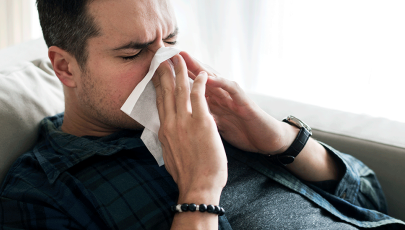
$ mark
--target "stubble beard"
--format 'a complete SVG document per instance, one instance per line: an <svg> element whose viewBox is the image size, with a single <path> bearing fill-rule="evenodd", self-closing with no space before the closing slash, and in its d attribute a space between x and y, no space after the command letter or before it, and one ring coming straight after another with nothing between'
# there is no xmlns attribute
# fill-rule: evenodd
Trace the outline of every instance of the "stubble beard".
<svg viewBox="0 0 405 230"><path fill-rule="evenodd" d="M83 90L78 95L78 99L82 105L82 107L86 108L86 112L90 118L105 125L106 126L117 129L121 129L140 130L144 128L144 127L119 109L114 109L118 105L114 105L112 101L108 100L108 93L105 89L97 90L94 77L88 71L84 71L82 75L82 80Z"/></svg>

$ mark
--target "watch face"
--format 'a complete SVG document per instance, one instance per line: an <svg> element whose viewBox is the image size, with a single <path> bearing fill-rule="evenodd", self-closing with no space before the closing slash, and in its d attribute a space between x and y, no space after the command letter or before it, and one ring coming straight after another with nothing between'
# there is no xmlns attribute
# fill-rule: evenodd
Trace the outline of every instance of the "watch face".
<svg viewBox="0 0 405 230"><path fill-rule="evenodd" d="M311 133L312 136L312 129L304 122L296 117L295 117L291 115L286 118L286 119L290 124L294 124L295 126L299 128L303 127Z"/></svg>

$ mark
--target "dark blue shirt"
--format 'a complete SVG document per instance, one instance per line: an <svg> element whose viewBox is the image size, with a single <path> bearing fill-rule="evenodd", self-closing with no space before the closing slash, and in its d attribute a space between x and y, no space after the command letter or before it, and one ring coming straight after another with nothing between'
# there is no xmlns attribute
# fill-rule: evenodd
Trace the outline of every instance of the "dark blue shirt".
<svg viewBox="0 0 405 230"><path fill-rule="evenodd" d="M170 229L173 217L169 207L177 202L178 194L177 186L164 167L159 167L152 155L147 150L140 138L141 132L125 130L105 137L78 137L63 133L60 129L63 119L63 113L52 117L46 118L41 122L40 135L38 142L32 150L18 158L9 171L0 189L0 225L2 229ZM386 203L380 186L373 171L355 158L339 152L328 146L324 145L345 167L345 174L332 191L323 190L318 186L301 181L284 169L269 162L263 155L243 152L225 143L227 155L234 158L310 200L321 208L340 219L359 227L373 227L384 226L399 229L404 228L405 223L386 215ZM219 218L219 229L232 229L225 216Z"/></svg>

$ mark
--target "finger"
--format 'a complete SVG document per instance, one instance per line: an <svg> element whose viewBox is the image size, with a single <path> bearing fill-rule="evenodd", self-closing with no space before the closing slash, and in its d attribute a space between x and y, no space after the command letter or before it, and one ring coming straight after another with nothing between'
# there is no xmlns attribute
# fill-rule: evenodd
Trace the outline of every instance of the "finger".
<svg viewBox="0 0 405 230"><path fill-rule="evenodd" d="M233 100L234 102L239 103L245 103L247 99L247 95L239 85L239 84L234 81L231 81L227 79L220 77L218 77L210 76L207 82L207 87L209 88L214 87L221 88L226 91ZM218 91L215 92L219 95L222 94L222 96L226 96L223 92L221 93Z"/></svg>
<svg viewBox="0 0 405 230"><path fill-rule="evenodd" d="M196 75L192 74L194 73L189 70L188 71L188 75L190 79L194 80L196 77Z"/></svg>
<svg viewBox="0 0 405 230"><path fill-rule="evenodd" d="M213 91L217 88L212 87L208 88L206 86L206 96L208 96L214 93L215 92L211 92ZM197 76L198 75L194 75L189 69L188 71L188 75L190 79L194 80Z"/></svg>
<svg viewBox="0 0 405 230"><path fill-rule="evenodd" d="M212 94L218 97L223 99L227 99L232 98L236 103L241 104L246 103L246 95L236 82L230 81L224 78L219 77L212 73L211 73L201 66L199 62L191 57L188 53L183 51L180 53L185 60L188 70L192 73L188 75L192 78L197 75L202 71L208 72L209 76L207 83L207 89L206 87L207 94L211 95Z"/></svg>
<svg viewBox="0 0 405 230"><path fill-rule="evenodd" d="M160 121L163 122L164 120L164 114L163 97L161 88L160 77L156 74L152 77L152 81L154 85L156 92L156 103L158 111Z"/></svg>
<svg viewBox="0 0 405 230"><path fill-rule="evenodd" d="M184 60L186 63L188 70L190 70L193 74L194 76L198 76L198 74L202 71L204 71L208 73L208 75L215 75L208 70L202 66L201 65L198 61L193 58L186 52L183 51L179 53L184 59ZM193 77L192 79L194 80Z"/></svg>
<svg viewBox="0 0 405 230"><path fill-rule="evenodd" d="M165 116L165 119L173 118L175 116L176 108L174 93L175 87L175 82L173 74L170 66L168 62L166 62L168 61L162 62L156 71L155 74L160 78L161 92L163 100L163 108Z"/></svg>
<svg viewBox="0 0 405 230"><path fill-rule="evenodd" d="M209 87L211 86L207 85L207 89L206 88L207 92L209 89L210 95L208 95L212 97L213 95L218 98L221 99L232 99L229 93L223 89L219 87ZM209 79L211 77L207 78ZM208 85L208 83L208 81L207 82Z"/></svg>
<svg viewBox="0 0 405 230"><path fill-rule="evenodd" d="M177 114L181 116L191 114L190 93L190 86L187 67L183 59L180 55L175 55L172 59L174 67L174 71L176 76L176 81L175 94L176 106Z"/></svg>
<svg viewBox="0 0 405 230"><path fill-rule="evenodd" d="M193 117L196 117L205 116L209 114L209 110L205 96L205 92L206 84L208 76L206 72L201 72L196 78L194 81L193 88L192 86L190 97Z"/></svg>
<svg viewBox="0 0 405 230"><path fill-rule="evenodd" d="M212 73L202 66L201 65L198 61L191 57L187 52L183 51L180 54L184 59L186 63L187 67L189 71L189 77L194 80L198 74L202 71L203 71L207 72L209 76L208 81L212 78L210 77L216 77L217 76L213 73ZM229 97L229 94L225 93L221 90L214 89L213 87L207 87L206 90L207 95L213 94L217 96L221 96L221 98L228 97Z"/></svg>

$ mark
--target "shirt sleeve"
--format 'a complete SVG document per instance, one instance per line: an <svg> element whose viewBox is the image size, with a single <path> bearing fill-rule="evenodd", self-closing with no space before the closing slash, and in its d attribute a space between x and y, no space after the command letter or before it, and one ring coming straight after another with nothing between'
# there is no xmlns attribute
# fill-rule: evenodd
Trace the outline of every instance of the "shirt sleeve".
<svg viewBox="0 0 405 230"><path fill-rule="evenodd" d="M383 213L387 213L387 204L382 189L374 171L369 168L359 160L352 156L344 153L342 153L326 144L321 142L318 142L324 146L327 151L334 156L337 161L344 166L345 173L344 174L340 181L330 182L326 188L324 183L308 183L310 184L332 194L337 197L353 204L364 208L376 210Z"/></svg>

